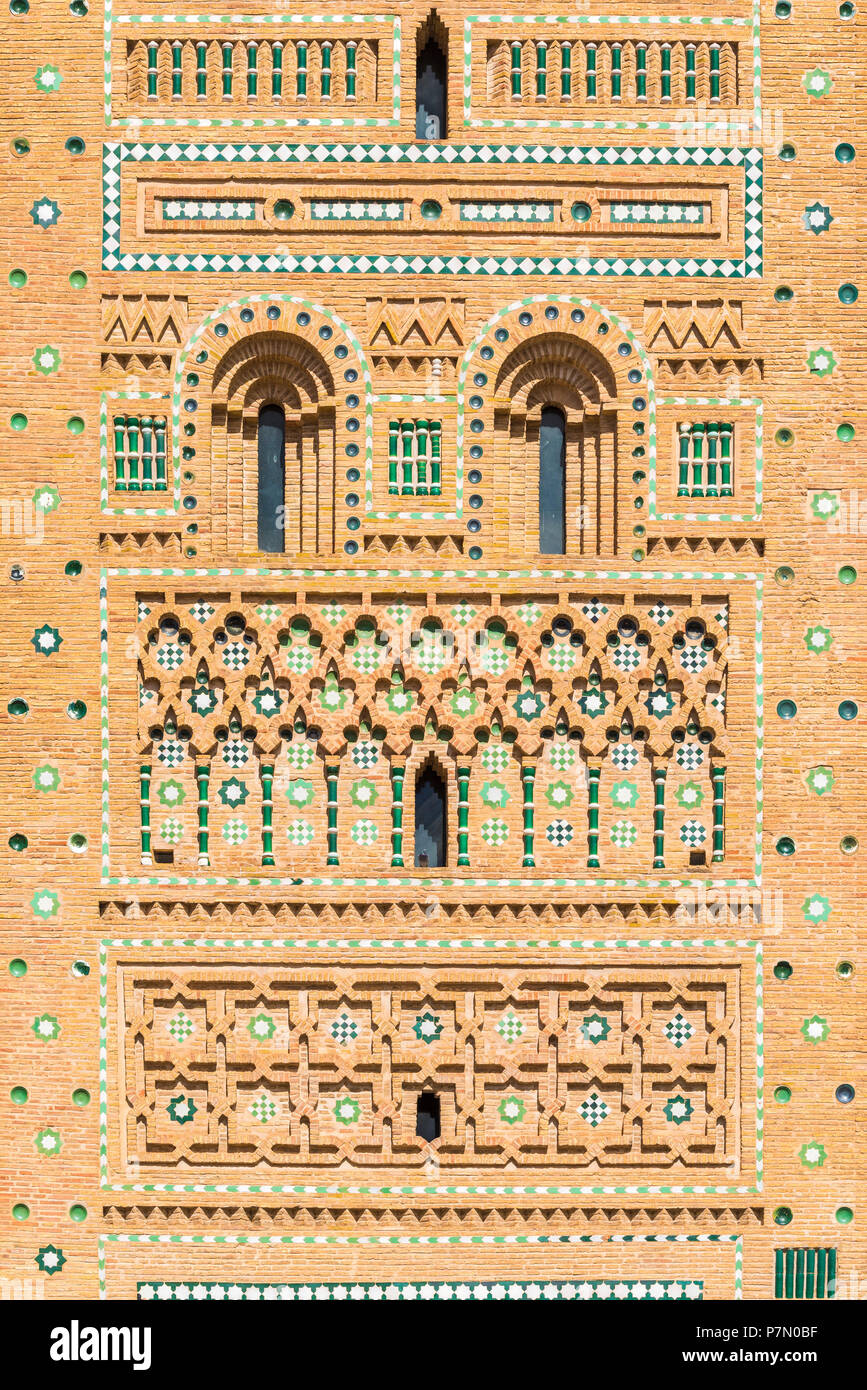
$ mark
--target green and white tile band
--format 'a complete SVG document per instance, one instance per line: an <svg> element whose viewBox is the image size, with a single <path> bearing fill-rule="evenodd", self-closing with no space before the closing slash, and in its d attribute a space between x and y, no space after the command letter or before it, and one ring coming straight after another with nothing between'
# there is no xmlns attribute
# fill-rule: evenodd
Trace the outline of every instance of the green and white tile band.
<svg viewBox="0 0 867 1390"><path fill-rule="evenodd" d="M763 1191L764 1040L763 1019L763 942L757 939L705 939L625 938L601 939L409 938L104 938L99 945L99 1060L100 1188L106 1191L211 1193L226 1194L280 1193L319 1196L328 1194L418 1196L484 1195L507 1196L541 1195L560 1196L589 1195L754 1195ZM622 1184L569 1185L555 1184L429 1184L309 1183L287 1184L223 1183L131 1183L110 1181L108 1170L108 1100L109 950L147 950L156 948L176 951L209 950L256 952L265 950L296 951L306 956L321 950L339 953L341 960L351 962L354 953L393 951L397 957L411 951L482 952L488 953L585 952L686 951L692 953L710 949L752 954L754 960L756 1073L755 1080L756 1124L755 1159L755 1183L738 1185Z"/></svg>
<svg viewBox="0 0 867 1390"><path fill-rule="evenodd" d="M338 1302L451 1302L484 1301L492 1302L603 1301L700 1301L703 1296L703 1282L692 1279L626 1279L613 1278L567 1281L543 1279L525 1281L505 1280L431 1280L415 1282L357 1281L288 1284L214 1283L140 1281L137 1285L137 1300L142 1301L292 1301L305 1303Z"/></svg>
<svg viewBox="0 0 867 1390"><path fill-rule="evenodd" d="M245 272L382 275L581 276L741 279L762 277L762 154L759 149L738 147L624 147L362 144L155 144L112 142L103 144L103 270L239 274ZM177 252L123 251L120 194L122 165L129 163L236 165L247 168L255 165L346 164L397 166L404 162L424 167L445 164L458 171L463 166L525 165L536 170L547 164L569 167L604 166L743 168L745 183L744 257L720 257L517 255L457 254L409 255L223 251L200 253L193 248Z"/></svg>
<svg viewBox="0 0 867 1390"><path fill-rule="evenodd" d="M395 14L256 14L252 15L166 14L125 14L113 17L113 0L105 0L103 55L104 116L106 127L131 126L251 128L256 129L295 127L352 128L393 127L399 125L401 114L401 17ZM265 27L278 25L281 30L314 25L319 30L349 25L391 25L392 33L391 114L384 117L335 117L319 116L183 118L137 116L121 118L114 115L112 109L112 46L114 25L144 26L171 25L175 33L179 26L200 25L231 25L233 29L245 26Z"/></svg>
<svg viewBox="0 0 867 1390"><path fill-rule="evenodd" d="M435 888L518 888L554 890L582 887L623 889L695 887L703 891L720 888L758 889L761 885L762 814L763 793L762 577L754 573L697 571L488 570L411 570L334 568L270 570L262 567L138 568L109 568L101 571L101 591L105 617L103 625L100 699L104 733L102 753L102 884L120 886L154 885L171 886L284 887ZM233 577L297 580L347 579L354 583L368 578L378 581L407 580L415 582L469 579L476 581L532 580L536 584L578 581L665 583L700 580L730 583L743 580L755 586L755 717L756 743L755 766L756 824L753 876L728 878L655 878L651 877L607 878L539 877L491 878L439 876L433 877L384 875L364 878L321 876L287 877L203 875L112 875L110 864L110 766L108 730L108 699L109 683L107 595L109 578L152 578L157 577L210 580Z"/></svg>

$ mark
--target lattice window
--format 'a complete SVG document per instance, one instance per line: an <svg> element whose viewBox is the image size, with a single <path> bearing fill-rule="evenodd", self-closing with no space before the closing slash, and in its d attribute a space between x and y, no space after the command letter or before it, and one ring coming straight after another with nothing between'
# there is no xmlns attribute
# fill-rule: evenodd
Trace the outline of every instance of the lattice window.
<svg viewBox="0 0 867 1390"><path fill-rule="evenodd" d="M128 56L132 97L141 95L141 81L144 77L144 94L151 102L171 97L174 101L250 98L323 102L375 101L378 41L349 39L234 39L154 39L146 42L145 69L142 73L141 43L129 41Z"/></svg>
<svg viewBox="0 0 867 1390"><path fill-rule="evenodd" d="M167 422L164 416L119 415L114 417L114 450L115 486L117 490L140 491L167 490L166 441Z"/></svg>
<svg viewBox="0 0 867 1390"><path fill-rule="evenodd" d="M733 493L733 453L734 427L731 422L683 422L678 425L679 447L677 496L682 497L731 497Z"/></svg>
<svg viewBox="0 0 867 1390"><path fill-rule="evenodd" d="M610 41L574 40L542 37L527 39L515 38L488 43L488 97L497 100L508 91L511 101L596 103L655 104L702 101L735 105L738 100L738 45L715 42L650 42L630 38Z"/></svg>
<svg viewBox="0 0 867 1390"><path fill-rule="evenodd" d="M420 496L441 494L441 422L433 420L392 420L389 425L389 468L388 493Z"/></svg>
<svg viewBox="0 0 867 1390"><path fill-rule="evenodd" d="M775 1250L775 1297L779 1299L833 1299L836 1295L837 1267L837 1252L835 1248L802 1247Z"/></svg>

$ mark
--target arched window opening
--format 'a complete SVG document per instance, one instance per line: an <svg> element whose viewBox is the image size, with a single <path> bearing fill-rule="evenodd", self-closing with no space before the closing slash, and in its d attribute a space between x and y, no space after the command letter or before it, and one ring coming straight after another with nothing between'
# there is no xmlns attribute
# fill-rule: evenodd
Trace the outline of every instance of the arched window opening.
<svg viewBox="0 0 867 1390"><path fill-rule="evenodd" d="M416 90L416 137L420 140L441 140L446 138L448 51L448 41L447 34L436 13L432 12L425 24L419 29L417 37Z"/></svg>
<svg viewBox="0 0 867 1390"><path fill-rule="evenodd" d="M566 425L564 413L557 407L546 406L542 409L539 436L539 549L542 554L564 554L566 550Z"/></svg>
<svg viewBox="0 0 867 1390"><path fill-rule="evenodd" d="M427 765L417 778L415 790L415 827L414 860L415 866L436 868L445 866L446 860L447 810L446 787L443 779L432 766Z"/></svg>
<svg viewBox="0 0 867 1390"><path fill-rule="evenodd" d="M283 553L285 549L285 444L286 422L283 407L268 403L261 408L258 419L258 549L267 553Z"/></svg>
<svg viewBox="0 0 867 1390"><path fill-rule="evenodd" d="M421 1092L417 1098L416 1123L416 1135L426 1141L430 1142L439 1138L441 1133L440 1104L440 1097L434 1092Z"/></svg>

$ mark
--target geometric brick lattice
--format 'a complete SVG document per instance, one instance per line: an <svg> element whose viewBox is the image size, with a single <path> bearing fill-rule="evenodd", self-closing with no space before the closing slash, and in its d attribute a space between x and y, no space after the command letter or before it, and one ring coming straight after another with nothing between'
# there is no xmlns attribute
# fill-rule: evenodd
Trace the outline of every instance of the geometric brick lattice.
<svg viewBox="0 0 867 1390"><path fill-rule="evenodd" d="M434 968L389 964L359 968L251 965L225 960L205 966L129 965L117 972L123 1039L119 1084L127 1162L141 1179L188 1175L222 1179L236 1171L263 1179L326 1171L418 1173L430 1159L430 1144L415 1136L417 1102L424 1091L435 1091L441 1102L441 1137L432 1144L442 1170L608 1173L618 1181L653 1171L672 1181L732 1178L740 1173L740 1011L737 967L595 963L556 967Z"/></svg>

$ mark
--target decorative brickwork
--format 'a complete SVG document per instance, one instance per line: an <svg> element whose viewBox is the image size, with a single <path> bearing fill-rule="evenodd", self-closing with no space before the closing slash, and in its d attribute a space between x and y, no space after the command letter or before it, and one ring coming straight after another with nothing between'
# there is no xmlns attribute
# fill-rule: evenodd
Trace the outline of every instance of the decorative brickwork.
<svg viewBox="0 0 867 1390"><path fill-rule="evenodd" d="M859 1101L859 758L865 704L860 611L863 456L856 201L865 158L857 128L856 7L731 0L714 6L480 14L461 0L383 10L216 14L12 0L3 17L8 63L0 514L5 585L2 922L8 1152L3 1279L37 1281L38 1297L183 1302L610 1302L855 1298L863 1253L854 1121Z"/></svg>

